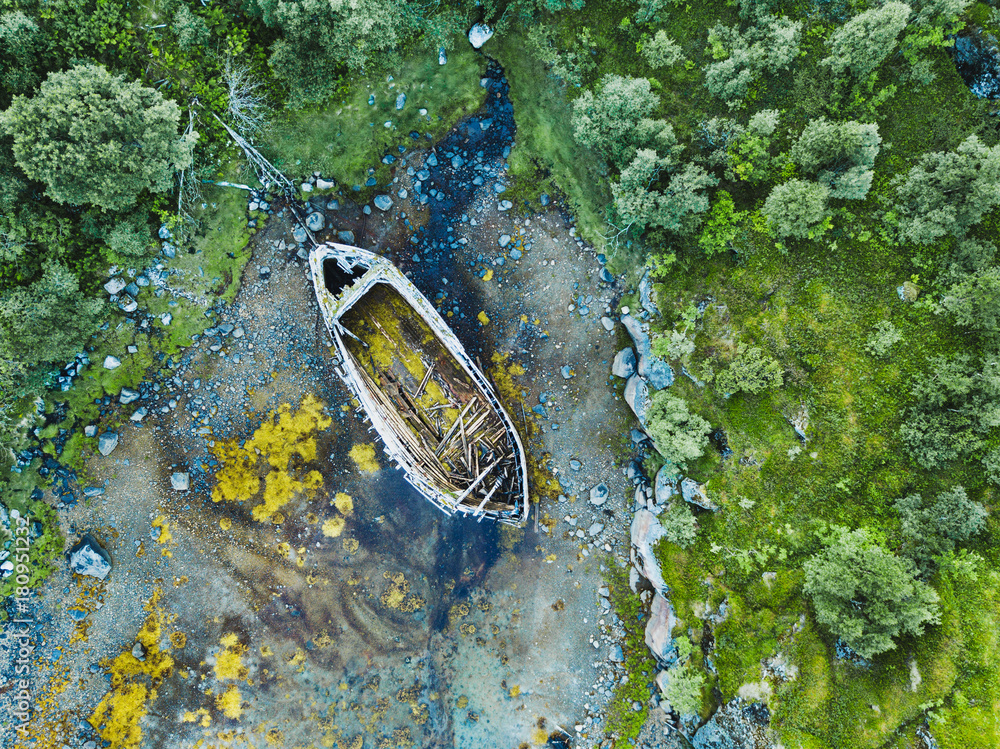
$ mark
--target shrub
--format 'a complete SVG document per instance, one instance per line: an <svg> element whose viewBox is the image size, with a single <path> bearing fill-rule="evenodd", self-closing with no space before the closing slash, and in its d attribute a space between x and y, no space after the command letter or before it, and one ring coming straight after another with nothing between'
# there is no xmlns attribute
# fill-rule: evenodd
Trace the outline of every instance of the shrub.
<svg viewBox="0 0 1000 749"><path fill-rule="evenodd" d="M667 462L677 466L684 466L687 461L700 457L707 442L710 424L699 416L691 413L683 399L672 395L666 391L658 391L652 397L648 415L648 430L658 451Z"/></svg>
<svg viewBox="0 0 1000 749"><path fill-rule="evenodd" d="M896 647L893 638L906 634L921 635L926 625L940 622L939 597L930 586L916 578L917 570L911 560L898 557L876 544L864 529L850 531L840 527L831 545L805 562L805 592L813 603L817 620L833 634L866 659Z"/></svg>
<svg viewBox="0 0 1000 749"><path fill-rule="evenodd" d="M684 501L676 501L661 515L660 521L665 533L665 538L670 542L682 548L688 548L694 544L697 536L697 522L694 516Z"/></svg>
<svg viewBox="0 0 1000 749"><path fill-rule="evenodd" d="M756 347L749 348L742 343L738 348L738 355L729 366L718 374L715 380L717 388L727 393L745 392L756 394L768 389L779 387L783 384L783 370L778 362L765 356L760 348Z"/></svg>

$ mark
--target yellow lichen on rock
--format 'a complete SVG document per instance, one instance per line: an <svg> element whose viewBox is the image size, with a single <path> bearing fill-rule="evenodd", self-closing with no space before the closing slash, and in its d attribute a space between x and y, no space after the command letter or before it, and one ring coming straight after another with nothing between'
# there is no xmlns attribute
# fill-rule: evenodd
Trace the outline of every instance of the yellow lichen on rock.
<svg viewBox="0 0 1000 749"><path fill-rule="evenodd" d="M146 714L149 702L156 698L156 687L171 671L174 664L173 658L159 647L164 627L173 617L159 607L161 593L158 588L145 606L148 616L135 638L145 652L141 661L133 654L131 646L110 662L106 660L101 664L111 672L111 688L87 719L102 738L114 749L131 749L140 746L142 739L141 720Z"/></svg>
<svg viewBox="0 0 1000 749"><path fill-rule="evenodd" d="M480 311L477 316L478 321L484 326L488 325L490 323L490 319L484 311Z"/></svg>
<svg viewBox="0 0 1000 749"><path fill-rule="evenodd" d="M235 633L229 633L221 638L220 643L223 647L216 656L214 667L215 677L222 681L229 680L242 680L248 677L248 669L243 665L242 658L247 649L244 645L239 642L238 637Z"/></svg>
<svg viewBox="0 0 1000 749"><path fill-rule="evenodd" d="M342 540L342 546L344 551L350 554L358 551L360 545L357 539L350 538L346 538Z"/></svg>
<svg viewBox="0 0 1000 749"><path fill-rule="evenodd" d="M228 531L232 527L232 523L230 518L226 517L222 517L219 521L220 528L224 531Z"/></svg>
<svg viewBox="0 0 1000 749"><path fill-rule="evenodd" d="M376 473L380 467L376 459L376 453L374 445L370 443L362 443L353 446L348 454L361 471L367 473Z"/></svg>

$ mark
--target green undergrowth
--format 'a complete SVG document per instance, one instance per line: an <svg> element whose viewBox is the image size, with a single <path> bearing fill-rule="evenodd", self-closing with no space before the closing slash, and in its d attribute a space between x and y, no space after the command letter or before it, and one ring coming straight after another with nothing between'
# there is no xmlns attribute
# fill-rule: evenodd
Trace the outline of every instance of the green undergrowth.
<svg viewBox="0 0 1000 749"><path fill-rule="evenodd" d="M599 248L603 248L607 226L604 209L610 200L607 174L598 158L573 139L571 119L572 110L564 86L547 74L544 64L532 54L522 33L510 33L491 41L490 53L495 55L502 65L509 84L516 126L515 140L509 161L514 182L511 192L511 201L536 203L541 193L564 194L582 236Z"/></svg>
<svg viewBox="0 0 1000 749"><path fill-rule="evenodd" d="M5 477L1 486L4 506L8 512L16 511L29 522L28 570L28 588L35 588L56 568L63 550L64 543L55 511L44 501L31 499L31 494L38 484L37 458L31 466L27 467L20 473L11 473ZM22 563L12 535L0 527L0 548L10 551L10 561L16 565ZM15 573L0 582L0 600L17 593L19 571L15 565ZM6 609L0 607L0 621L6 620L8 616ZM13 519L10 524L11 529L18 527Z"/></svg>
<svg viewBox="0 0 1000 749"><path fill-rule="evenodd" d="M375 167L379 183L385 184L389 168L380 162L387 151L399 156L396 146L403 145L409 149L428 147L459 120L479 109L486 95L479 82L486 69L486 59L463 41L449 52L446 66L439 65L437 54L427 50L410 54L397 68L376 77L356 77L343 83L332 104L288 112L265 137L267 144L263 149L288 177L307 176L316 171L348 188L354 185L364 186L370 167ZM395 109L399 93L407 94L403 110ZM415 140L408 135L415 131L421 136ZM369 105L369 96L374 96L374 105ZM421 109L427 109L426 116L419 113Z"/></svg>
<svg viewBox="0 0 1000 749"><path fill-rule="evenodd" d="M612 604L617 615L623 624L626 633L622 648L625 659L624 665L626 674L616 686L607 711L606 730L616 741L616 746L627 746L639 733L648 716L651 685L655 677L656 663L645 644L644 635L647 614L640 600L630 589L628 570L619 566L613 560L607 559L608 571L606 575ZM640 704L640 710L634 710L634 703Z"/></svg>

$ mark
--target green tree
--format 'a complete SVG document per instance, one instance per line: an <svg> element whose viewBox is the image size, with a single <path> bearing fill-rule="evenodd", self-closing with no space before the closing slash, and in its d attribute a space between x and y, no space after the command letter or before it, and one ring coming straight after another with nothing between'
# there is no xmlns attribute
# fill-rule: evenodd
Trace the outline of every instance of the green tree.
<svg viewBox="0 0 1000 749"><path fill-rule="evenodd" d="M928 469L934 469L956 458L983 447L986 433L1000 424L1000 367L994 358L989 358L977 367L972 357L961 354L950 357L939 356L931 359L928 371L916 377L911 390L915 403L907 409L904 421L899 431L909 454L918 464Z"/></svg>
<svg viewBox="0 0 1000 749"><path fill-rule="evenodd" d="M957 544L967 540L982 530L988 513L983 505L970 499L963 486L959 485L938 495L932 503L926 503L920 494L913 494L897 499L895 504L900 517L902 532L914 549L914 555L918 562L925 565L935 556L939 556L953 550Z"/></svg>
<svg viewBox="0 0 1000 749"><path fill-rule="evenodd" d="M606 75L602 80L597 94L587 90L574 103L572 120L575 138L582 144L596 151L621 169L635 158L637 149L643 144L637 143L637 131L641 120L646 119L659 105L659 98L652 90L649 80L644 78L626 78L615 75ZM647 137L652 127L647 124Z"/></svg>
<svg viewBox="0 0 1000 749"><path fill-rule="evenodd" d="M865 659L895 648L894 638L901 635L921 635L926 624L940 622L939 597L929 585L917 579L917 571L912 561L894 555L876 543L864 529L850 531L839 527L831 544L805 562L805 593L812 601L818 621Z"/></svg>
<svg viewBox="0 0 1000 749"><path fill-rule="evenodd" d="M781 366L777 361L765 356L760 347L748 347L744 344L740 344L737 350L737 355L727 368L718 373L715 379L716 388L726 393L745 392L755 394L774 388L781 387L784 374Z"/></svg>
<svg viewBox="0 0 1000 749"><path fill-rule="evenodd" d="M97 326L105 309L105 303L100 299L87 298L81 295L77 278L65 265L49 261L44 264L42 277L28 286L0 292L0 358L19 362L23 369L40 363L65 362L81 351L84 342Z"/></svg>
<svg viewBox="0 0 1000 749"><path fill-rule="evenodd" d="M708 434L711 428L709 423L699 416L690 412L685 401L681 398L672 395L665 389L653 394L647 418L648 424L648 431L658 451L666 461L676 466L684 466L687 461L695 459L701 455L708 440Z"/></svg>
<svg viewBox="0 0 1000 749"><path fill-rule="evenodd" d="M684 59L681 47L678 43L668 36L664 30L658 30L656 34L641 44L641 53L651 67L656 68L663 68L671 66Z"/></svg>
<svg viewBox="0 0 1000 749"><path fill-rule="evenodd" d="M110 74L103 66L82 65L63 72L51 73L33 98L17 95L0 120L4 131L13 139L13 151L17 164L30 178L46 184L46 194L58 203L81 204L89 203L115 211L133 205L142 191L161 192L171 189L175 170L189 164L196 134L183 140L178 134L179 107L173 102L164 100L159 92Z"/></svg>
<svg viewBox="0 0 1000 749"><path fill-rule="evenodd" d="M44 39L35 21L19 10L0 14L0 86L11 94L27 93L35 87L40 79L37 70L40 55L44 47Z"/></svg>
<svg viewBox="0 0 1000 749"><path fill-rule="evenodd" d="M211 31L205 21L191 10L187 5L182 3L178 7L174 15L171 29L177 37L178 44L182 50L191 51L208 44L211 37Z"/></svg>
<svg viewBox="0 0 1000 749"><path fill-rule="evenodd" d="M363 72L373 67L390 65L399 59L398 51L419 25L421 17L403 0L250 0L250 10L261 17L265 24L280 31L281 37L272 44L270 62L274 74L289 87L292 105L324 101L333 94L342 74L348 71Z"/></svg>
<svg viewBox="0 0 1000 749"><path fill-rule="evenodd" d="M703 231L697 242L708 258L718 254L735 250L734 242L740 231L740 225L748 215L748 211L736 211L734 202L730 193L720 189L716 194L716 198L713 204Z"/></svg>
<svg viewBox="0 0 1000 749"><path fill-rule="evenodd" d="M767 16L759 18L750 28L741 33L738 27L726 27L719 24L710 29L708 37L709 51L716 60L705 68L705 84L711 94L733 106L737 105L747 94L750 84L764 72L776 73L790 66L798 53L802 27L802 22L794 22L784 17Z"/></svg>
<svg viewBox="0 0 1000 749"><path fill-rule="evenodd" d="M775 187L766 200L762 211L772 224L778 236L785 237L810 238L815 234L817 226L828 217L827 200L830 190L825 184L794 179Z"/></svg>
<svg viewBox="0 0 1000 749"><path fill-rule="evenodd" d="M962 238L970 227L979 222L985 213L1000 205L1000 146L986 147L976 135L971 135L953 152L937 152L925 154L914 167L894 181L899 199L897 207L901 215L900 226L900 238L922 244L930 244L949 234Z"/></svg>
<svg viewBox="0 0 1000 749"><path fill-rule="evenodd" d="M1000 267L987 267L968 274L950 288L941 301L941 306L954 315L955 319L958 324L989 336L996 336L1000 331Z"/></svg>
<svg viewBox="0 0 1000 749"><path fill-rule="evenodd" d="M898 35L906 25L911 12L910 6L900 2L889 2L884 5L875 7L852 18L834 32L828 41L831 55L822 61L838 73L848 69L857 77L863 79L875 71L895 48Z"/></svg>
<svg viewBox="0 0 1000 749"><path fill-rule="evenodd" d="M877 124L864 124L852 121L833 122L821 117L809 122L791 150L791 155L803 175L815 175L818 181L827 185L833 198L862 199L867 195L871 185L875 160L879 152L881 140Z"/></svg>
<svg viewBox="0 0 1000 749"><path fill-rule="evenodd" d="M690 163L675 169L671 159L661 158L651 149L641 149L626 169L622 171L620 182L611 185L616 212L639 233L647 227L659 227L676 234L691 234L701 224L701 214L708 210L709 200L704 190L718 184L718 179L708 174L701 166ZM650 189L661 180L661 171L671 172L663 190Z"/></svg>

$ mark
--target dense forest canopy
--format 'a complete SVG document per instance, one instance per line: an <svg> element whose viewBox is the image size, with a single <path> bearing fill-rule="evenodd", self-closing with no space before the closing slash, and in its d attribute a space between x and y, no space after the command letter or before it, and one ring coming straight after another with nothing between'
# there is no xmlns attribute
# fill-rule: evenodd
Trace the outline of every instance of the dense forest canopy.
<svg viewBox="0 0 1000 749"><path fill-rule="evenodd" d="M296 0L0 0L0 429L11 492L22 491L44 416L60 398L57 372L119 328L124 312L106 299L109 266L152 266L163 249L224 259L240 248L205 249L211 210L203 186L236 175L241 157L221 123L229 124L298 179L308 166L284 162L270 135L342 103L354 81L374 78L418 55L432 60L457 48L472 23L488 23L496 35L482 50L508 68L519 131L511 161L520 207L544 189L561 192L585 234L621 272L651 270L663 315L652 321L652 352L679 372L674 387L652 394L646 421L657 452L646 464L699 475L726 511L664 516L667 540L658 548L689 648L666 689L679 713L701 717L757 680L778 652L797 670L771 702L774 724L789 746L910 746L895 730L928 722L943 747L996 746L1000 741L1000 667L995 654L999 564L993 508L1000 474L1000 270L996 264L1000 162L995 102L973 96L957 73L951 51L958 34L997 44L1000 10L973 0L749 0L684 4L676 0L526 0L471 2ZM652 679L651 663L635 655L635 678L619 693L618 736L635 735L631 701ZM730 611L714 630L715 656L704 655L697 609L707 603ZM150 366L174 352L178 341L156 328L144 353ZM723 429L735 455L721 463L708 438ZM65 419L67 429L105 392L97 385ZM902 675L912 660L928 677L918 696ZM596 163L600 179L580 180L582 163Z"/></svg>

